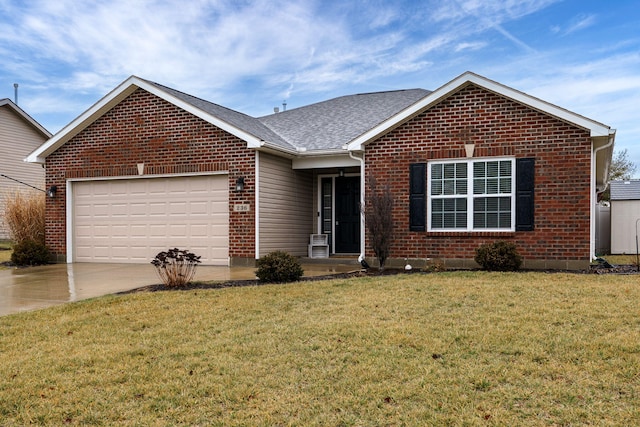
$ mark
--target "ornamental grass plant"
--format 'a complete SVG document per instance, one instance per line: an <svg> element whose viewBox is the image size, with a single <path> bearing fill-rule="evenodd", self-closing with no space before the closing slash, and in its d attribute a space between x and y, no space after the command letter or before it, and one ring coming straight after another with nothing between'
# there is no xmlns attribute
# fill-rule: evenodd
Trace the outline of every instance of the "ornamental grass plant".
<svg viewBox="0 0 640 427"><path fill-rule="evenodd" d="M51 254L45 243L45 208L46 202L44 193L32 191L28 192L17 191L4 197L4 222L7 227L13 246L10 259L13 264L21 266L49 264Z"/></svg>
<svg viewBox="0 0 640 427"><path fill-rule="evenodd" d="M15 244L30 241L39 242L44 244L45 232L45 206L46 202L44 193L34 191L26 192L17 191L4 196L5 209L4 210L4 221L8 229L10 240Z"/></svg>
<svg viewBox="0 0 640 427"><path fill-rule="evenodd" d="M449 272L370 277L250 287L116 295L0 318L0 417L3 425L168 425L261 426L288 425L320 426L439 425L460 426L635 425L640 417L640 324L638 276L524 273Z"/></svg>

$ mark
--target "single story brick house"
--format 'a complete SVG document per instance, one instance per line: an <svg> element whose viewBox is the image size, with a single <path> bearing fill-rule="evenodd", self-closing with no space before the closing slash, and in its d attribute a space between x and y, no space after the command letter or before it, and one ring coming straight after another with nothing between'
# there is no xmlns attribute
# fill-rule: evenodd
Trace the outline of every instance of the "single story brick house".
<svg viewBox="0 0 640 427"><path fill-rule="evenodd" d="M28 156L28 161L45 164L47 187L57 187L55 196L47 200L47 243L61 262L149 262L157 252L172 247L187 248L212 265L253 265L256 259L274 250L284 250L297 256L308 256L310 240L322 234L331 255L362 256L374 260L360 207L366 199L370 177L393 193L394 241L390 263L411 259L415 266L428 259L438 259L450 266L473 266L474 249L484 242L507 240L517 244L527 268L585 268L594 256L594 208L599 192L604 191L616 132L609 127L468 71L436 90L413 89L345 96L259 118L254 118L133 75Z"/></svg>

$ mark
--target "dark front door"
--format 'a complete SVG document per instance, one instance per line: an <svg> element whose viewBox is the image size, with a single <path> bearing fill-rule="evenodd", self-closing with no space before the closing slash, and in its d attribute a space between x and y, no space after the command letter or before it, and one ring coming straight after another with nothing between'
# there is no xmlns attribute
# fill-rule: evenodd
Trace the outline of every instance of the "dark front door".
<svg viewBox="0 0 640 427"><path fill-rule="evenodd" d="M360 177L337 177L335 181L335 253L360 253Z"/></svg>

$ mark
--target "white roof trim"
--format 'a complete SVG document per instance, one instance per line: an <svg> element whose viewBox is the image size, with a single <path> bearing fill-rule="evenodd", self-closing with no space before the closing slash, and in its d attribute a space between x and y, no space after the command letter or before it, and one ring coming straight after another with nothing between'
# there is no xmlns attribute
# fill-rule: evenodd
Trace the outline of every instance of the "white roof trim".
<svg viewBox="0 0 640 427"><path fill-rule="evenodd" d="M34 163L44 163L46 157L55 151L139 88L151 93L222 129L247 142L249 148L256 148L262 146L262 141L254 136L200 109L164 91L157 86L135 76L131 76L65 127L41 146L30 154L25 160Z"/></svg>
<svg viewBox="0 0 640 427"><path fill-rule="evenodd" d="M0 99L0 107L5 106L5 105L13 110L26 121L34 128L44 136L49 138L53 135L35 120L21 108L16 104L8 98L3 98L5 99Z"/></svg>
<svg viewBox="0 0 640 427"><path fill-rule="evenodd" d="M326 168L335 168L359 166L360 162L355 160L348 156L346 152L342 152L341 154L321 155L299 157L292 159L292 169L303 169Z"/></svg>
<svg viewBox="0 0 640 427"><path fill-rule="evenodd" d="M349 151L361 151L366 143L375 139L400 125L410 118L431 107L458 90L469 84L473 84L527 106L590 131L591 137L610 136L610 127L542 100L506 86L471 72L466 72L429 94L414 104L372 129L355 139L346 146Z"/></svg>

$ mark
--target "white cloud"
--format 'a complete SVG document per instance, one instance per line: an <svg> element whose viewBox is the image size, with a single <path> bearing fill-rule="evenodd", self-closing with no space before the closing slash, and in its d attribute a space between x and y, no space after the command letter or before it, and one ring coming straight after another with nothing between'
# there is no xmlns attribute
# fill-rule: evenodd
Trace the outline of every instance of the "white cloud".
<svg viewBox="0 0 640 427"><path fill-rule="evenodd" d="M452 27L431 25L425 28L423 17L431 6L410 9L410 15L404 14L408 4L390 5L382 1L327 9L324 2L303 1L279 3L263 0L245 2L219 1L172 2L168 1L136 2L117 0L101 3L61 0L54 2L42 0L22 9L13 10L16 31L0 35L0 40L15 43L35 56L45 58L57 68L71 67L74 72L59 75L54 71L39 75L41 79L68 89L102 91L131 74L170 84L177 84L182 90L212 93L256 77L268 84L280 84L287 88L294 82L322 87L423 70L435 61L436 55L448 48L454 51L482 49L487 43L481 40L466 44L460 41L470 34L477 34L490 26L517 44L526 45L499 26L501 22L533 11L548 4L548 0L519 2L509 1L502 5L476 1L460 2L452 9L442 5L436 10L436 21L470 18L470 22ZM357 25L366 22L368 28L381 29L397 21L403 24L378 33L368 34Z"/></svg>
<svg viewBox="0 0 640 427"><path fill-rule="evenodd" d="M454 49L455 52L459 52L471 50L472 51L481 49L487 46L487 42L482 41L480 42L462 42L457 44Z"/></svg>
<svg viewBox="0 0 640 427"><path fill-rule="evenodd" d="M591 14L592 15L581 15L575 18L570 24L567 28L562 31L562 35L568 35L575 32L583 30L592 26L596 24L597 20L595 15Z"/></svg>
<svg viewBox="0 0 640 427"><path fill-rule="evenodd" d="M430 14L431 18L436 22L446 21L447 22L464 20L470 18L481 18L487 21L491 21L498 24L509 20L514 20L545 8L561 0L510 0L496 1L474 0L454 0L452 1L436 1L431 4L433 8Z"/></svg>

